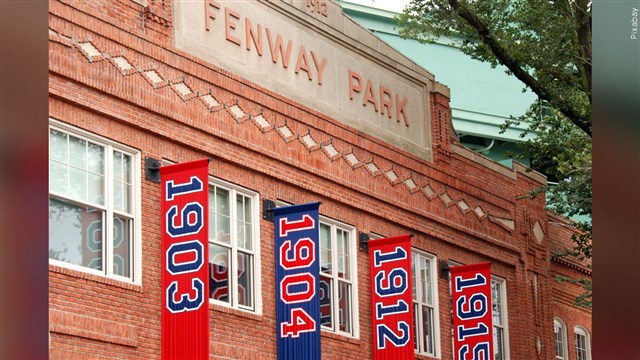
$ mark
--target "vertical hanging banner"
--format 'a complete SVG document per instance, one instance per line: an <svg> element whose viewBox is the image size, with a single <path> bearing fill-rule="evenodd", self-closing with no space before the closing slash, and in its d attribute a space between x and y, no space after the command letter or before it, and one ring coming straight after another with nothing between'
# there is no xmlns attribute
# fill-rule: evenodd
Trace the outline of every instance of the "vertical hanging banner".
<svg viewBox="0 0 640 360"><path fill-rule="evenodd" d="M411 238L409 234L390 238L371 240L368 244L369 248L371 285L373 341L373 359L414 359L414 340L411 274Z"/></svg>
<svg viewBox="0 0 640 360"><path fill-rule="evenodd" d="M493 359L493 346L491 300L491 283L490 262L469 265L450 267L451 279L454 337L454 360L484 360Z"/></svg>
<svg viewBox="0 0 640 360"><path fill-rule="evenodd" d="M162 242L161 246L162 322L162 359L209 359L209 354L208 250L208 159L160 167L161 189Z"/></svg>
<svg viewBox="0 0 640 360"><path fill-rule="evenodd" d="M276 331L278 359L321 359L320 321L319 282L319 221L318 216L319 202L274 208L276 275Z"/></svg>

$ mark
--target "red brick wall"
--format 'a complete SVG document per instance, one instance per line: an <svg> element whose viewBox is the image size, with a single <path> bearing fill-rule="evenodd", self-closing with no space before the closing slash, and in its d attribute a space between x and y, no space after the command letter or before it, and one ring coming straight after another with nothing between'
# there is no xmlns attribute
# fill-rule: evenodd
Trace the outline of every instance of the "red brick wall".
<svg viewBox="0 0 640 360"><path fill-rule="evenodd" d="M540 185L537 179L526 174L522 168L511 170L474 159L451 143L452 137L448 99L439 93L431 96L433 142L438 147L431 163L322 115L322 109L310 109L172 47L171 1L150 1L146 10L130 0L95 1L50 1L50 117L140 150L142 156L181 162L210 156L209 174L259 192L261 198L298 203L322 201L321 214L351 225L359 231L389 235L413 233L412 245L446 260L464 263L492 261L492 272L506 280L510 358L547 359L553 354L552 320L557 306L551 306L551 288L556 288L550 266L549 239L543 199L517 200L519 196ZM140 285L127 284L50 265L50 325L52 358L132 358L147 359L160 358L160 247L159 184L142 179L142 280ZM275 358L275 314L273 223L260 220L262 315L257 315L213 305L210 314L211 358ZM370 358L371 344L368 254L357 251L360 339L352 339L322 331L322 346L324 358ZM438 277L441 358L451 358L451 325L448 283ZM298 138L284 139L275 128L285 125L298 136L310 134L318 144L331 145L341 153L333 159L320 147L308 149ZM228 109L208 109L201 97L209 92L228 108L236 104L248 115L237 120ZM79 45L89 41L102 55L89 59ZM194 92L183 99L171 85L182 81ZM538 221L547 235L540 244L533 239L532 228ZM121 55L134 67L124 74L112 60ZM165 81L153 86L143 73L154 69ZM250 118L262 114L272 125L263 129ZM351 165L345 155L352 153L360 160ZM373 161L380 171L373 173L365 165ZM393 170L399 180L393 181L384 173ZM543 346L536 351L536 335ZM404 181L412 179L414 188Z"/></svg>
<svg viewBox="0 0 640 360"><path fill-rule="evenodd" d="M590 338L592 333L591 310L575 304L576 298L585 292L584 286L567 281L556 281L557 277L561 276L577 280L582 279L591 280L590 259L579 259L572 256L565 256L554 259L551 263L553 301L552 309L554 317L558 317L565 323L567 328L568 350L569 358L575 359L575 326L582 326L589 332ZM573 249L570 239L574 232L569 226L568 220L550 213L549 220L550 235L555 239L551 251L555 254L563 253L567 249Z"/></svg>

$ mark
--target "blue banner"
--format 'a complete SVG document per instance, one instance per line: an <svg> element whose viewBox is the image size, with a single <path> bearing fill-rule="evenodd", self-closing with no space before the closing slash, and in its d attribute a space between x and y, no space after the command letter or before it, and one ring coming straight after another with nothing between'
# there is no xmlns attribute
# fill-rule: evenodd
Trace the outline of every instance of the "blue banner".
<svg viewBox="0 0 640 360"><path fill-rule="evenodd" d="M320 281L319 270L319 221L318 214L319 203L306 204L274 208L276 267L276 326L278 359L321 359L320 318L319 285Z"/></svg>

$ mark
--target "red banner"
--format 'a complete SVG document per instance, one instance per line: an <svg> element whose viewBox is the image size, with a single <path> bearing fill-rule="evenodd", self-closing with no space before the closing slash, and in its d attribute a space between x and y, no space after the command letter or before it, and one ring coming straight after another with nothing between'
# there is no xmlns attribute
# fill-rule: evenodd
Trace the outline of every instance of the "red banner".
<svg viewBox="0 0 640 360"><path fill-rule="evenodd" d="M481 263L471 265L451 267L452 299L454 335L454 360L486 360L493 359L492 317L491 304L492 297L491 290L490 263Z"/></svg>
<svg viewBox="0 0 640 360"><path fill-rule="evenodd" d="M161 247L162 267L162 359L209 359L208 267L208 159L160 167L161 184L162 245Z"/></svg>
<svg viewBox="0 0 640 360"><path fill-rule="evenodd" d="M391 238L373 240L369 242L372 310L373 344L373 359L414 359L414 334L411 278L411 255L410 234Z"/></svg>

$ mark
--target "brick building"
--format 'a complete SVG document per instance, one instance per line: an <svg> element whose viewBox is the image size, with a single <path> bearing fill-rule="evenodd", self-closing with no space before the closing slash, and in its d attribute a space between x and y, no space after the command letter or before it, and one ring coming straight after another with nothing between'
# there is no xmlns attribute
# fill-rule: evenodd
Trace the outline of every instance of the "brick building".
<svg viewBox="0 0 640 360"><path fill-rule="evenodd" d="M337 298L330 299L331 314L322 323L321 337L323 358L369 358L372 352L368 253L361 250L359 240L412 233L416 316L416 359L452 358L448 266L491 261L496 359L551 359L555 354L554 319L564 322L568 347L571 334L583 334L589 346L590 315L567 301L577 290L554 281L556 274L585 274L585 266L550 260L555 241L568 236L544 210L544 198L519 199L546 179L516 163L512 170L460 146L451 122L448 88L430 74L343 15L339 6L331 1L236 1L105 0L88 2L64 0L49 3L49 167L49 250L50 354L52 358L159 358L161 346L161 251L160 186L156 180L157 166L209 157L209 261L222 272L225 284L210 293L210 353L212 358L275 358L274 224L267 219L267 204L297 204L320 201L320 234L324 249L320 260L334 269L323 274Z"/></svg>

